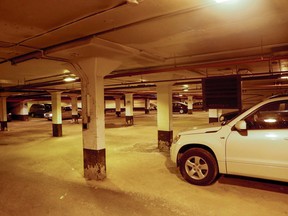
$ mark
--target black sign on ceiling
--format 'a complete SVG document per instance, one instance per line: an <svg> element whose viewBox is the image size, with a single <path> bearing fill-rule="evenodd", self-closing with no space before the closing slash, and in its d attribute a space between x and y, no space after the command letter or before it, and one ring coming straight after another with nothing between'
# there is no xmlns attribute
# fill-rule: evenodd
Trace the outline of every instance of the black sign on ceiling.
<svg viewBox="0 0 288 216"><path fill-rule="evenodd" d="M238 75L231 75L229 76L220 76L204 78L202 80L203 105L205 109L240 109L240 111L242 106L241 97L241 77Z"/></svg>

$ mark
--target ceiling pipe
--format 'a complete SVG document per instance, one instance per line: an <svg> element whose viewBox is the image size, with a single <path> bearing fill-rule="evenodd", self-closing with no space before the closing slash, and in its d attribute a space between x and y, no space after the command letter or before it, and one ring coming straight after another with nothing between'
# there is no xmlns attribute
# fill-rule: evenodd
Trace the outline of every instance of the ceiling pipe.
<svg viewBox="0 0 288 216"><path fill-rule="evenodd" d="M278 60L288 59L288 56L284 55L286 56L265 57L260 57L248 59L234 60L225 61L217 62L195 64L189 65L168 67L164 68L152 68L145 70L142 69L137 71L137 69L132 71L131 70L125 71L116 71L113 73L105 76L104 78L107 79L117 78L131 76L142 75L158 73L175 71L184 70L191 70L201 68L207 68L224 66L233 65L262 62L266 62Z"/></svg>
<svg viewBox="0 0 288 216"><path fill-rule="evenodd" d="M100 36L101 35L119 30L136 25L159 19L167 18L167 17L179 15L186 13L188 13L205 8L211 6L215 5L213 4L200 4L200 5L189 8L183 9L178 10L180 11L175 11L165 14L158 15L138 21L118 26L115 26L112 28L98 32L93 34L67 41L44 48L38 49L37 50L37 51L25 54L18 57L10 58L0 62L0 64L10 61L13 65L13 63L19 63L23 61L21 60L27 61L27 60L35 58L35 53L42 52L49 52L50 49L52 49L72 43L74 43L80 40L85 40ZM70 22L61 26L55 28L51 30L32 37L28 38L17 43L15 46L22 46L22 43L26 42L35 38L37 38L65 27L83 20L100 14L119 7L119 6L130 5L129 1L125 1L125 2L121 4L106 10L86 16Z"/></svg>
<svg viewBox="0 0 288 216"><path fill-rule="evenodd" d="M140 88L155 87L157 83L166 82L174 82L174 86L182 85L187 84L201 84L202 82L202 78L206 78L204 77L200 78L188 78L178 79L162 80L158 80L143 82L136 82L117 84L104 85L105 90L119 89L134 88ZM52 81L49 81L37 83L22 85L8 87L1 89L4 91L9 91L17 89L36 89L40 87L44 90L43 87L58 85L68 84L68 83L63 81L64 80L56 80ZM273 72L273 75L269 72L259 74L251 76L252 75L240 75L242 81L258 80L271 79L278 79L283 75L284 75L288 74L288 71L280 72ZM79 78L73 82L69 82L69 85L71 83L76 83L81 82Z"/></svg>

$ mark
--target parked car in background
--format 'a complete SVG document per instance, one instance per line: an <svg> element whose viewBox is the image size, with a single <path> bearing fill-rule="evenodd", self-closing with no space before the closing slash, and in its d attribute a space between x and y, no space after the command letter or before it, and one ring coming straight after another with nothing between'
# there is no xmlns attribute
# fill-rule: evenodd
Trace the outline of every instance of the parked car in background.
<svg viewBox="0 0 288 216"><path fill-rule="evenodd" d="M288 96L282 96L261 102L242 113L230 121L210 125L210 126L193 130L182 132L176 136L170 149L171 160L177 164L184 179L192 184L201 185L208 185L214 182L219 174L229 174L253 177L288 182L288 159L287 155L288 149Z"/></svg>
<svg viewBox="0 0 288 216"><path fill-rule="evenodd" d="M196 102L194 103L193 104L193 110L203 110L203 102Z"/></svg>
<svg viewBox="0 0 288 216"><path fill-rule="evenodd" d="M64 106L66 107L61 107L62 119L72 119L72 107L70 106ZM47 120L52 120L52 115L53 117L52 111L45 113L44 116ZM80 108L78 108L78 118L80 118L82 114L82 109Z"/></svg>
<svg viewBox="0 0 288 216"><path fill-rule="evenodd" d="M186 103L180 102L173 102L172 104L172 108L173 112L177 112L181 114L189 112L188 111L188 105Z"/></svg>
<svg viewBox="0 0 288 216"><path fill-rule="evenodd" d="M50 104L32 104L29 111L29 116L34 117L44 117L44 113L46 113L52 110L52 105Z"/></svg>

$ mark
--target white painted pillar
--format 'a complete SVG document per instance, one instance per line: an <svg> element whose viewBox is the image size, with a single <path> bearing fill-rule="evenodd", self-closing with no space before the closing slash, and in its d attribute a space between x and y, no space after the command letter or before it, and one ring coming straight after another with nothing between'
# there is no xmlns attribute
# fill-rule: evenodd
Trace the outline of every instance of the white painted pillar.
<svg viewBox="0 0 288 216"><path fill-rule="evenodd" d="M133 107L134 109L133 93L128 93L126 94L125 95L125 113L126 123L132 125L134 124Z"/></svg>
<svg viewBox="0 0 288 216"><path fill-rule="evenodd" d="M193 96L189 95L188 98L188 114L193 114Z"/></svg>
<svg viewBox="0 0 288 216"><path fill-rule="evenodd" d="M29 112L27 102L23 101L22 101L19 106L20 108L19 115L20 115L18 119L22 120L23 121L28 121L29 119Z"/></svg>
<svg viewBox="0 0 288 216"><path fill-rule="evenodd" d="M63 92L51 92L52 104L52 123L53 137L61 137L62 135L62 118L61 101L61 93Z"/></svg>
<svg viewBox="0 0 288 216"><path fill-rule="evenodd" d="M74 123L78 123L78 117L79 119L78 112L77 95L70 95L72 108L72 119Z"/></svg>
<svg viewBox="0 0 288 216"><path fill-rule="evenodd" d="M8 130L7 115L7 97L5 96L0 96L0 125L1 123L0 131L6 131Z"/></svg>
<svg viewBox="0 0 288 216"><path fill-rule="evenodd" d="M81 69L82 70L77 72L81 74L82 98L82 102L83 140L84 169L84 175L86 179L103 180L106 176L106 152L105 143L104 98L104 76L109 73L120 65L120 62L110 60L96 57L89 58L86 58L77 62Z"/></svg>
<svg viewBox="0 0 288 216"><path fill-rule="evenodd" d="M120 117L121 115L121 98L122 97L118 96L113 97L115 98L115 109L116 107L115 112L117 117Z"/></svg>
<svg viewBox="0 0 288 216"><path fill-rule="evenodd" d="M222 113L222 109L209 109L209 114L208 112L209 118L209 123L218 122L218 120L220 116Z"/></svg>
<svg viewBox="0 0 288 216"><path fill-rule="evenodd" d="M149 114L150 110L150 99L149 98L145 98L145 114Z"/></svg>
<svg viewBox="0 0 288 216"><path fill-rule="evenodd" d="M173 140L172 117L172 85L173 84L169 83L158 84L157 87L157 115L158 137L158 147L160 151L168 151L171 145Z"/></svg>

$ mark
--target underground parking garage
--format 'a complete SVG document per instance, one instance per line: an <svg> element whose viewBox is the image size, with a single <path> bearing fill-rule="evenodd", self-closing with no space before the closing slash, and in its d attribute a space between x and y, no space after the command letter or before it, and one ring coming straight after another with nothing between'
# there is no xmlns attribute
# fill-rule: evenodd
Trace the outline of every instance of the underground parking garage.
<svg viewBox="0 0 288 216"><path fill-rule="evenodd" d="M173 138L179 145L185 135L175 136L180 132L199 128L205 125L214 129L208 130L203 139L213 138L221 115L232 111L240 113L266 99L287 93L287 18L284 1L235 1L217 2L208 0L204 2L182 0L178 3L160 1L156 4L149 0L139 1L114 0L103 3L89 1L84 4L79 1L63 5L48 2L42 5L35 1L25 5L4 2L0 9L3 19L3 34L0 41L0 109L2 161L1 172L1 215L31 214L48 215L122 215L126 214L135 215L236 215L240 214L253 215L287 215L287 183L233 175L221 175L209 186L196 186L187 182L186 172L197 180L210 175L211 157L193 156L182 163L186 170L177 168L170 154ZM255 113L273 111L271 106L262 108L263 104L251 112L247 111L231 131L235 134L250 136L244 120ZM286 115L286 98L270 101L278 104L282 135L281 147L285 145ZM279 165L277 170L270 168L272 179L285 178L287 158L278 148L277 153ZM40 116L32 117L31 108L33 104L48 104L52 108L46 112L51 117L51 121ZM213 157L222 173L224 161L216 151ZM263 120L272 130L279 118L270 117ZM267 139L276 140L275 131L268 131ZM265 155L264 148L260 148L253 156ZM70 118L64 118L64 110L69 110ZM171 104L183 105L176 111ZM51 10L55 12L53 18L48 14ZM185 145L178 156L184 155ZM239 157L244 151L235 154Z"/></svg>
<svg viewBox="0 0 288 216"><path fill-rule="evenodd" d="M30 215L36 213L40 215L124 215L128 212L132 215L186 215L190 214L209 215L237 215L241 214L254 215L266 215L270 214L285 215L287 210L287 200L288 184L236 176L221 176L214 185L206 187L194 186L184 181L176 168L169 159L168 153L160 152L157 148L157 114L153 111L148 115L141 111L135 111L133 126L126 126L125 117L116 117L114 113L106 113L105 118L105 133L107 150L106 154L107 162L107 178L102 181L85 180L83 176L81 118L78 125L69 120L63 120L63 137L52 137L51 122L40 118L33 118L28 121L10 121L8 132L0 133L1 139L1 215ZM208 123L208 113L204 111L196 111L195 115L182 114L174 113L173 118L174 133Z"/></svg>

